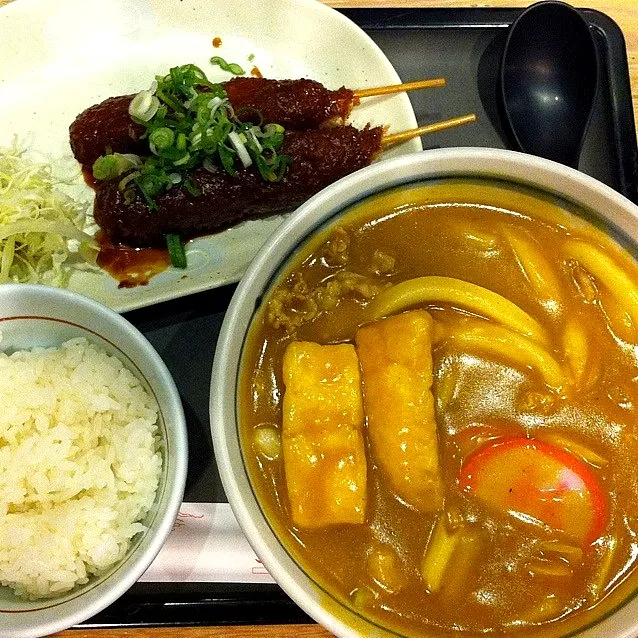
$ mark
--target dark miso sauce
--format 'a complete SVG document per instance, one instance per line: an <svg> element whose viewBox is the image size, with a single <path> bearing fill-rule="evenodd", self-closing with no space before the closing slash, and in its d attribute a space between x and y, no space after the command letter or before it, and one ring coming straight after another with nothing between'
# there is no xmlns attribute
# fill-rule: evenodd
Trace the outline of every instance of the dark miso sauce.
<svg viewBox="0 0 638 638"><path fill-rule="evenodd" d="M93 175L92 171L92 167L86 166L82 166L82 172L83 178L85 182L88 186L94 190L98 189L97 188L97 181Z"/></svg>
<svg viewBox="0 0 638 638"><path fill-rule="evenodd" d="M110 242L103 231L97 231L96 240L99 246L99 252L97 258L97 265L107 272L118 281L118 288L130 288L147 285L152 277L164 271L172 264L167 248L153 247L133 247L122 244L114 244ZM84 166L82 170L84 181L95 190L97 186L97 181L93 176L91 167Z"/></svg>
<svg viewBox="0 0 638 638"><path fill-rule="evenodd" d="M97 264L119 282L118 288L131 288L142 285L147 285L152 277L166 270L171 265L170 257L166 248L152 247L137 248L124 245L110 243L102 231L99 231L96 237L100 247L97 259Z"/></svg>

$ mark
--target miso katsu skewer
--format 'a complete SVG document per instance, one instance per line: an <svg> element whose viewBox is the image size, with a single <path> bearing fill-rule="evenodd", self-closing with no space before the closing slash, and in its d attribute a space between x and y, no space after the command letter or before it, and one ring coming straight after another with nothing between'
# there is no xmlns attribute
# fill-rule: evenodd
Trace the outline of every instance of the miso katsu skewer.
<svg viewBox="0 0 638 638"><path fill-rule="evenodd" d="M383 132L382 127L366 128L362 130L347 125L342 127L286 132L280 152L291 159L283 179L276 181L265 181L254 164L247 168L238 168L233 175L222 169L211 171L201 167L188 173L189 189L185 180L154 197L155 206L151 207L141 192L130 184L123 189L119 178L98 182L94 206L94 218L110 242L140 247L164 244L166 235L179 235L184 238L221 231L247 219L262 218L291 211L326 186L344 176L370 164L380 151Z"/></svg>
<svg viewBox="0 0 638 638"><path fill-rule="evenodd" d="M167 234L188 237L219 231L251 218L260 218L291 211L320 190L342 177L370 164L388 144L393 144L421 135L474 121L475 115L468 115L386 136L382 127L358 129L352 126L286 132L280 152L291 159L283 179L276 181L264 181L254 166L238 170L232 175L223 170L195 169L188 177L190 189L182 182L157 195L153 209L138 191L127 196L118 178L98 184L94 208L95 220L111 242L139 246L163 244Z"/></svg>
<svg viewBox="0 0 638 638"><path fill-rule="evenodd" d="M245 121L238 117L240 110L229 98L229 93L241 101L241 90L229 89L259 86L266 93L285 88L318 88L326 94L326 89L314 81L264 81L260 79L239 78L223 85L211 83L196 65L184 65L172 69L149 90L140 92L128 102L126 117L121 117L117 122L133 122L144 129L145 151L138 154L117 152L106 127L99 132L110 149L93 162L92 174L97 183L94 217L110 241L137 246L154 245L169 239L169 245L175 245L174 237L188 237L218 231L251 217L263 217L291 210L329 184L369 164L387 145L470 121L474 116L467 116L420 128L414 131L387 135L384 127L367 125L362 131L349 125L318 127L296 131L269 120ZM90 117L83 119L84 129L91 137L97 130ZM397 86L378 88L381 93L398 90ZM339 89L351 95L349 109L357 99L348 89ZM120 128L123 142L131 132ZM77 139L71 126L72 148ZM115 98L121 107L127 99ZM108 122L112 112L102 113ZM173 263L185 263L180 255ZM94 108L103 111L104 103Z"/></svg>
<svg viewBox="0 0 638 638"><path fill-rule="evenodd" d="M253 118L279 124L287 130L300 130L344 124L354 107L364 98L445 85L444 78L428 79L409 83L355 90L344 88L331 91L318 82L309 79L287 80L247 77L238 77L224 83L223 87L238 117L247 120ZM98 157L108 152L148 154L148 142L143 139L146 129L143 124L134 121L129 114L129 107L135 95L126 95L109 98L84 110L70 126L70 146L77 161L84 166L90 168ZM201 91L210 89L201 86Z"/></svg>

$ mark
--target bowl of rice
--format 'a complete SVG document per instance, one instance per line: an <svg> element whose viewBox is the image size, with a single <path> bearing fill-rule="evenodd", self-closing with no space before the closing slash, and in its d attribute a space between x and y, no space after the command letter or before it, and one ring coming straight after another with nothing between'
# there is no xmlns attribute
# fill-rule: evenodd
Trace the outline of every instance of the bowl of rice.
<svg viewBox="0 0 638 638"><path fill-rule="evenodd" d="M112 603L137 581L156 556L170 532L182 501L187 469L187 436L183 408L176 386L164 362L144 336L123 317L91 299L66 290L40 285L0 284L0 445L0 632L4 637L21 638L50 635L86 620Z"/></svg>

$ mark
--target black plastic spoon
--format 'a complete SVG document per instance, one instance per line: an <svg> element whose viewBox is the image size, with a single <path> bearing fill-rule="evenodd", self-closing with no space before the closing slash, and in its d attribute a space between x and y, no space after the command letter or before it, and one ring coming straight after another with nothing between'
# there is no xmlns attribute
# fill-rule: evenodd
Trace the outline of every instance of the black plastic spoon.
<svg viewBox="0 0 638 638"><path fill-rule="evenodd" d="M598 67L595 44L588 25L578 11L564 2L546 0L532 5L523 11L510 27L502 58L500 74L501 94L505 115L514 140L522 151L560 162L574 168L578 168L578 161L591 116L598 82Z"/></svg>

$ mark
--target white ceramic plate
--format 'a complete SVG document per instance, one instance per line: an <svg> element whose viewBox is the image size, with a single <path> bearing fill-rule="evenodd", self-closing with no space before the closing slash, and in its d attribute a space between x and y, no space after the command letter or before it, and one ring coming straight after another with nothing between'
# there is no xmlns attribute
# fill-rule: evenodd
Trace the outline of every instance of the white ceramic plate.
<svg viewBox="0 0 638 638"><path fill-rule="evenodd" d="M172 66L191 62L199 65L214 82L231 77L208 62L216 54L249 70L254 64L266 78L314 78L333 90L343 85L355 89L401 82L397 74L381 50L358 26L317 0L71 0L15 0L0 10L1 55L0 62L0 146L9 146L15 134L33 150L58 165L75 167L68 141L68 127L80 111L111 96L135 92L148 87L156 74L164 74ZM73 274L70 288L91 297L120 312L238 281L258 249L284 218L278 217L248 222L218 234L194 240L188 246L188 271L168 270L152 278L148 285L123 290L107 272ZM416 127L416 119L406 94L367 99L353 111L352 124L388 125L390 132ZM78 173L72 195L91 201L92 193ZM420 140L410 141L387 153L385 157L421 150ZM221 37L222 45L214 49L212 39Z"/></svg>

